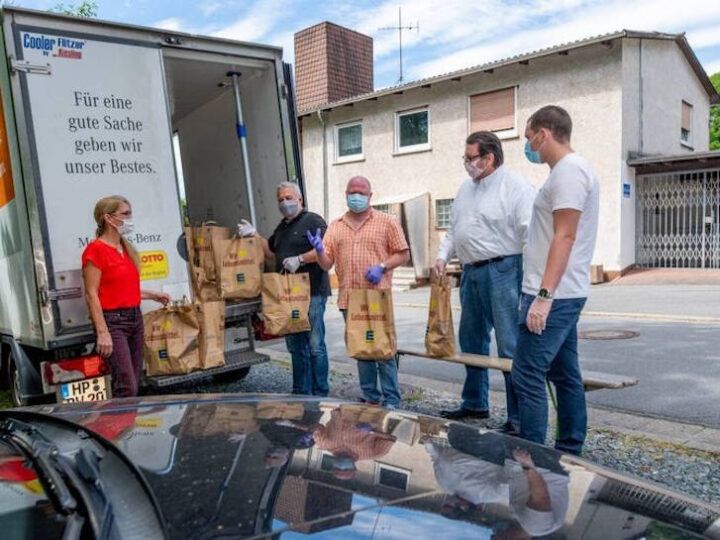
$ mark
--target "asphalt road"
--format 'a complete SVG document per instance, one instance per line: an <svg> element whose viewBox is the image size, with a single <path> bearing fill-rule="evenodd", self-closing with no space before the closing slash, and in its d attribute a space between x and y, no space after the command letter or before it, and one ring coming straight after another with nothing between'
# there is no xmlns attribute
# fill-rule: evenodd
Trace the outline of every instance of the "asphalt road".
<svg viewBox="0 0 720 540"><path fill-rule="evenodd" d="M588 393L588 402L598 406L720 428L720 324L704 324L618 318L583 317L579 330L634 330L640 335L632 339L603 341L595 340L580 340L581 365L585 369L635 377L640 381L638 386L619 390L601 390ZM423 349L427 311L421 307L402 307L397 305L408 299L397 298L395 312L399 347ZM464 366L427 359L403 357L400 373L407 373L450 382L462 382L464 378ZM331 362L354 363L345 353L342 318L334 305L329 305L326 314L327 341ZM502 375L498 372L491 372L491 389L504 390ZM280 342L271 347L285 351L284 343ZM456 327L459 315L457 310L454 314Z"/></svg>

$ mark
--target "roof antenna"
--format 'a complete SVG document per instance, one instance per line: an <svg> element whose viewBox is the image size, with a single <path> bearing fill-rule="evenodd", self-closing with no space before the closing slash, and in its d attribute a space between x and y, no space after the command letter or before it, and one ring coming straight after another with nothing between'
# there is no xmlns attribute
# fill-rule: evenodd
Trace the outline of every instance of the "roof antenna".
<svg viewBox="0 0 720 540"><path fill-rule="evenodd" d="M399 39L399 78L397 83L401 83L403 80L403 70L402 47L402 34L403 30L416 30L419 34L419 21L414 25L403 26L402 22L401 7L398 7L398 26L382 27L377 29L381 31L388 30L397 30Z"/></svg>

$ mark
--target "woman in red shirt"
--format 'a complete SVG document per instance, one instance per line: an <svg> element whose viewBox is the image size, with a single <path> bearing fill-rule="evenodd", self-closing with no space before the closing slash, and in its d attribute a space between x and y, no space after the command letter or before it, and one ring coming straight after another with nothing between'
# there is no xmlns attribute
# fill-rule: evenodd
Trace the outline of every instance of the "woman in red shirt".
<svg viewBox="0 0 720 540"><path fill-rule="evenodd" d="M131 234L133 227L131 206L127 200L119 195L100 199L94 208L94 218L97 224L96 239L87 246L82 256L82 265L86 299L97 337L96 347L99 354L106 359L110 367L112 378L112 397L136 396L143 362L144 327L140 306L142 299L152 299L165 305L171 300L168 294L140 289L139 254L125 236Z"/></svg>

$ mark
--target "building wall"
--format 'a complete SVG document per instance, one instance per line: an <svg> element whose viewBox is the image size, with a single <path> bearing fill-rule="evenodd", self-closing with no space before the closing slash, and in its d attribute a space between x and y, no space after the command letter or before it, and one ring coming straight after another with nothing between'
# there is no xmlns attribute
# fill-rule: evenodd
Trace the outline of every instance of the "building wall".
<svg viewBox="0 0 720 540"><path fill-rule="evenodd" d="M624 39L622 52L623 62L622 74L623 82L622 108L623 113L621 177L630 187L630 197L622 197L621 208L622 229L621 234L620 268L625 268L635 263L636 201L634 169L627 165L628 157L634 155L672 155L695 151L707 151L709 147L709 97L675 41ZM693 105L692 131L693 137L691 148L680 142L681 108L682 99Z"/></svg>
<svg viewBox="0 0 720 540"><path fill-rule="evenodd" d="M404 193L429 192L434 200L454 197L459 185L466 177L461 158L464 152L464 140L468 133L468 97L476 93L517 86L517 136L504 140L505 164L539 187L548 175L548 167L530 164L524 156L524 128L527 118L540 107L547 104L557 104L567 108L574 121L573 146L593 163L601 185L600 229L595 261L610 269L619 268L620 236L620 189L622 48L618 40L610 46L597 45L571 51L567 56L555 55L530 61L529 65L518 64L434 85L429 88L421 88L325 112L327 140L329 218L336 218L345 210L344 191L347 180L355 174L366 175L373 183L374 198L383 198ZM317 115L302 117L302 144L309 208L323 213L323 181L322 130ZM412 154L394 155L395 112L430 104L430 134L431 150ZM363 123L363 161L334 164L334 124L361 119Z"/></svg>

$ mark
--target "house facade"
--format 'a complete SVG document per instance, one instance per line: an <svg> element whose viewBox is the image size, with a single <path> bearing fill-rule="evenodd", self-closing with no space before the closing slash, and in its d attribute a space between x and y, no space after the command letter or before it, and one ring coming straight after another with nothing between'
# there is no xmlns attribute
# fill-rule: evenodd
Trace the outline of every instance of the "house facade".
<svg viewBox="0 0 720 540"><path fill-rule="evenodd" d="M547 167L530 164L524 156L524 127L531 113L547 104L557 104L568 110L574 122L572 147L590 160L599 179L601 192L599 233L593 264L602 264L609 278L636 264L636 170L627 162L643 157L707 151L709 143L709 108L720 99L683 35L622 31L523 55L411 83L307 107L299 116L306 196L309 208L333 220L345 211L344 185L352 175L364 175L372 181L374 202L407 194L428 193L432 262L435 249L448 225L453 197L466 176L462 161L465 136L476 130L492 130L502 139L506 166L540 187L548 174Z"/></svg>

